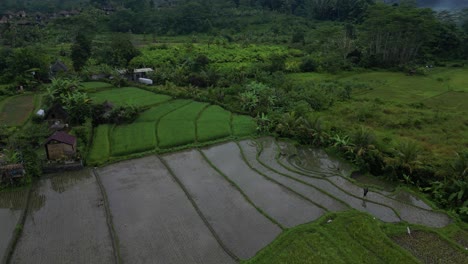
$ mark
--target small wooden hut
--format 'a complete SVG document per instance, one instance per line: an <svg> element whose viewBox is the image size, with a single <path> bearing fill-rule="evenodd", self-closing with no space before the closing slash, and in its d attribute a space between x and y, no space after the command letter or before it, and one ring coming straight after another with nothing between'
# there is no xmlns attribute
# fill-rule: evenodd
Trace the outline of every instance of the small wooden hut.
<svg viewBox="0 0 468 264"><path fill-rule="evenodd" d="M59 160L64 158L69 159L73 159L76 153L76 148L77 142L77 138L63 131L57 131L46 140L45 144L45 148L48 160Z"/></svg>

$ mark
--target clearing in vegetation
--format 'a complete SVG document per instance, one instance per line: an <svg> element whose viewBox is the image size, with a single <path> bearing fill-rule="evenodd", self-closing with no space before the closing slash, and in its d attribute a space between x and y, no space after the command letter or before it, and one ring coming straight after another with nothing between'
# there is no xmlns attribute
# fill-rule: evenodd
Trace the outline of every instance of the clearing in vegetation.
<svg viewBox="0 0 468 264"><path fill-rule="evenodd" d="M6 100L0 103L0 124L10 126L20 126L24 124L27 120L31 114L34 109L34 101L35 95L31 95L20 95L7 98Z"/></svg>
<svg viewBox="0 0 468 264"><path fill-rule="evenodd" d="M29 205L25 223L20 240L16 246L12 259L12 263L110 263L114 261L114 253L108 227L106 223L106 216L102 196L95 178L88 169L83 171L61 173L39 181L35 187L34 194Z"/></svg>
<svg viewBox="0 0 468 264"><path fill-rule="evenodd" d="M209 165L204 159L200 152L195 150L182 152L164 156L163 158L175 175L186 189L221 240L235 255L241 259L247 259L252 257L261 249L275 239L275 237L281 233L281 229L263 215L243 197L241 193Z"/></svg>
<svg viewBox="0 0 468 264"><path fill-rule="evenodd" d="M115 88L94 93L90 94L91 97L95 103L100 103L108 101L118 106L126 105L143 106L149 106L158 104L170 100L171 98L170 96L158 94L137 88L131 87L124 87L122 88Z"/></svg>
<svg viewBox="0 0 468 264"><path fill-rule="evenodd" d="M167 169L156 156L150 156L140 159L121 162L99 169L99 174L108 197L110 210L113 218L114 227L120 242L120 251L123 262L128 263L197 263L201 264L236 263L233 259L224 251L208 228L199 216L184 192L172 177Z"/></svg>

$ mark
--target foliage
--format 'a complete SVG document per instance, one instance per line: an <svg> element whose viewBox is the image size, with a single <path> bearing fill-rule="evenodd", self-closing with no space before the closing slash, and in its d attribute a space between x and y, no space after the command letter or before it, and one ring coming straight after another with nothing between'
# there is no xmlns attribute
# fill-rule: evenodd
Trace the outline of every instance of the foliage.
<svg viewBox="0 0 468 264"><path fill-rule="evenodd" d="M71 57L75 71L81 71L81 70L91 55L91 40L86 36L82 33L79 33L76 37L74 43L71 48Z"/></svg>

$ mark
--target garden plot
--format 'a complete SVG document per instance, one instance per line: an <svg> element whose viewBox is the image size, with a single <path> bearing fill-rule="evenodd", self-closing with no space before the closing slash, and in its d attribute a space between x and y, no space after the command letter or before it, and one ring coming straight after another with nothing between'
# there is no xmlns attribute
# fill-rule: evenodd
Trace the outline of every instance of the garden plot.
<svg viewBox="0 0 468 264"><path fill-rule="evenodd" d="M34 95L20 95L12 97L6 99L5 102L2 102L3 106L2 108L0 104L0 124L10 126L20 126L24 124L29 117L32 112L34 108Z"/></svg>
<svg viewBox="0 0 468 264"><path fill-rule="evenodd" d="M24 189L25 190L10 191L0 192L0 254L0 262L8 254L7 250L8 246L12 239L15 232L15 229L20 219L22 213L25 208L28 190Z"/></svg>
<svg viewBox="0 0 468 264"><path fill-rule="evenodd" d="M284 176L277 173L276 172L265 167L256 159L257 153L257 149L255 141L247 140L239 142L239 146L240 145L248 163L255 169L262 173L271 179L287 187L292 189L296 192L306 197L315 203L320 205L330 211L340 211L348 209L348 208L345 204L322 192L318 189L309 185L304 184L300 182Z"/></svg>
<svg viewBox="0 0 468 264"><path fill-rule="evenodd" d="M157 128L158 139L160 148L167 148L194 143L196 139L195 123L199 113L209 104L196 102L193 102L172 112L161 118Z"/></svg>
<svg viewBox="0 0 468 264"><path fill-rule="evenodd" d="M227 137L231 135L231 113L218 106L213 105L205 109L197 121L197 140L200 142L204 142L214 140L221 138Z"/></svg>
<svg viewBox="0 0 468 264"><path fill-rule="evenodd" d="M21 237L17 245L12 259L12 263L111 263L115 260L114 253L108 227L106 223L106 216L101 193L95 179L87 169L82 171L57 174L50 178L42 180L35 185L36 198L32 198Z"/></svg>
<svg viewBox="0 0 468 264"><path fill-rule="evenodd" d="M280 223L285 226L289 227L315 220L323 214L324 210L311 203L285 188L268 180L256 172L250 169L243 160L238 146L235 143L231 142L226 144L220 145L203 150L203 152L211 163L235 183L252 201L257 206Z"/></svg>
<svg viewBox="0 0 468 264"><path fill-rule="evenodd" d="M124 105L146 106L155 105L169 100L172 98L170 96L158 94L137 88L131 87L124 87L122 88L116 88L90 94L90 95L94 102L101 103L107 101L119 106Z"/></svg>
<svg viewBox="0 0 468 264"><path fill-rule="evenodd" d="M272 138L266 138L260 141L263 146L263 150L259 158L264 165L278 172L316 187L338 199L348 204L352 207L358 210L371 213L383 221L388 222L397 222L401 220L390 207L385 206L350 195L330 182L325 179L310 177L291 170L284 167L274 158L278 152L278 148Z"/></svg>
<svg viewBox="0 0 468 264"><path fill-rule="evenodd" d="M122 162L105 167L98 171L106 191L115 229L120 242L120 251L123 261L129 263L163 263L167 264L176 263L234 263L230 256L224 251L200 217L181 188L173 179L168 171L156 156L151 156L140 159Z"/></svg>
<svg viewBox="0 0 468 264"><path fill-rule="evenodd" d="M242 259L247 259L252 257L262 248L275 239L275 237L281 233L281 229L260 213L246 200L238 190L227 181L206 162L201 154L195 150L185 151L185 152L168 155L163 158L188 192L223 243L237 256Z"/></svg>

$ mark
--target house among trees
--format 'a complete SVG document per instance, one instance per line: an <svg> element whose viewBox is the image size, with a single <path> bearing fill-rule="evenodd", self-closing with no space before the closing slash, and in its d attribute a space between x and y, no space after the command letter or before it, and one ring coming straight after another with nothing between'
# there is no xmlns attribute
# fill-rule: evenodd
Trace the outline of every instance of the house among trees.
<svg viewBox="0 0 468 264"><path fill-rule="evenodd" d="M61 131L57 131L46 140L45 144L45 148L48 160L72 159L73 159L76 154L77 141L76 137L72 136L65 132Z"/></svg>
<svg viewBox="0 0 468 264"><path fill-rule="evenodd" d="M25 170L23 165L21 164L10 164L6 165L0 166L0 182L3 183L8 183L12 184L13 183L17 180L22 178L25 174Z"/></svg>
<svg viewBox="0 0 468 264"><path fill-rule="evenodd" d="M62 74L68 72L68 67L62 62L58 60L56 60L54 64L50 66L50 73L49 71L50 78L52 78Z"/></svg>

